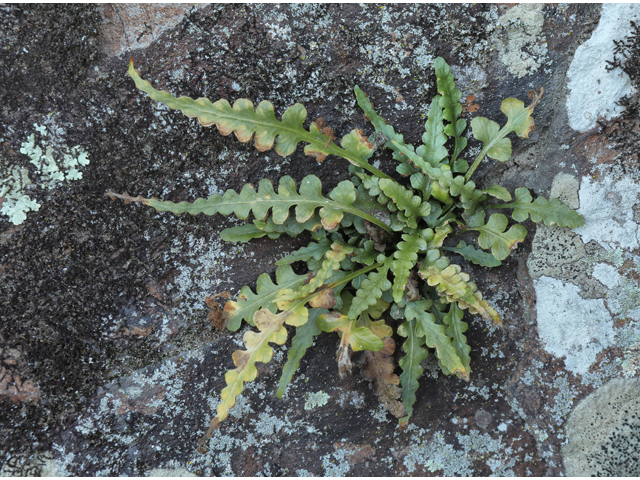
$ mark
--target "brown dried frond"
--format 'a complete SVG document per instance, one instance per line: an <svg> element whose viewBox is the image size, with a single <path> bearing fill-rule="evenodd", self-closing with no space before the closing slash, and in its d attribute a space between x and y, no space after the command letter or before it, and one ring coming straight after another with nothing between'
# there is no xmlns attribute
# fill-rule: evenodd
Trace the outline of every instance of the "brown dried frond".
<svg viewBox="0 0 640 480"><path fill-rule="evenodd" d="M393 355L396 346L393 338L384 338L384 347L379 351L364 351L364 364L361 370L362 375L371 382L372 388L385 408L396 417L400 418L406 415L402 402L398 400L401 396L403 390L398 386L400 382L399 377L393 373L396 367Z"/></svg>
<svg viewBox="0 0 640 480"><path fill-rule="evenodd" d="M227 299L231 296L229 292L224 292L205 298L205 302L209 309L211 310L208 315L208 318L211 322L217 329L222 330L225 328L225 320L224 315L219 303L214 300L218 297L221 297Z"/></svg>

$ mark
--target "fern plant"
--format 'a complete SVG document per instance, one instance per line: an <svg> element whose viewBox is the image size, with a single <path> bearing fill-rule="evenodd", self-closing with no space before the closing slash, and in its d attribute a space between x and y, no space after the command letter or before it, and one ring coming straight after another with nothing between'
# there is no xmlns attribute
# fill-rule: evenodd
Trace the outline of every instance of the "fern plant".
<svg viewBox="0 0 640 480"><path fill-rule="evenodd" d="M325 196L319 178L310 174L298 184L288 175L280 179L277 190L269 180L260 180L257 190L248 183L239 193L232 190L209 198L177 203L110 193L110 197L142 203L163 212L234 216L249 223L222 230L221 238L233 242L310 232L311 243L276 262L275 284L267 274L259 275L255 294L247 285L223 309L224 327L236 332L244 321L256 329L244 333L245 348L232 354L235 368L227 372L216 417L198 447L205 451L207 440L227 417L245 383L257 378L256 362L269 362L274 352L270 344L283 345L292 330L293 336L276 395L282 396L306 351L321 332L336 332L340 338L337 357L340 376L351 372L350 352L364 351L363 372L387 409L405 426L412 414L424 361L432 351L443 373L468 381L471 371L470 347L465 336L464 310L499 324L503 322L459 265L452 263L446 252L451 252L484 267L497 267L527 235L526 228L517 222L531 221L573 228L583 225L582 217L557 199L533 198L526 188L515 189L515 198L501 185L480 189L470 178L486 156L503 163L511 157L510 132L524 139L534 127L532 113L544 91L530 92L530 105L511 97L502 101L501 109L508 119L504 125L480 116L471 121L472 135L484 145L471 165L462 157L467 144L465 119L461 118L460 90L456 89L450 68L442 58L435 59L438 92L431 104L421 145L415 149L379 115L361 89L355 86L356 101L377 132L367 139L361 130L353 130L336 143L333 131L319 118L305 130L306 110L300 103L288 108L279 121L270 102L263 101L255 108L250 100L238 99L232 107L226 100L179 98L155 89L137 73L131 60L128 72L139 90L209 127L214 124L223 135L234 133L241 142L253 141L260 152L274 148L282 156L292 155L299 143L305 144L304 152L320 161L332 154L350 161L351 181L342 181ZM368 163L378 142L391 149L400 182ZM395 339L401 338L400 376L394 374ZM295 262L305 262L310 274L298 276L291 266ZM512 222L498 211L510 210ZM456 245L455 235L465 236Z"/></svg>

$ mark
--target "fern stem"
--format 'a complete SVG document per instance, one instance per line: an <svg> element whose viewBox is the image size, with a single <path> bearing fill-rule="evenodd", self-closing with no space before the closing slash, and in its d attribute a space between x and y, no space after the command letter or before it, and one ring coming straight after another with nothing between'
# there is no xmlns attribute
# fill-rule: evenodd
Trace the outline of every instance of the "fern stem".
<svg viewBox="0 0 640 480"><path fill-rule="evenodd" d="M464 178L466 184L472 175L486 155L487 151L494 145L492 144L487 144L482 150L471 166L468 170Z"/></svg>
<svg viewBox="0 0 640 480"><path fill-rule="evenodd" d="M331 289L346 283L359 276L367 273L370 271L380 267L384 265L384 262L379 262L351 273L330 284L326 285Z"/></svg>
<svg viewBox="0 0 640 480"><path fill-rule="evenodd" d="M446 207L442 210L442 212L435 223L436 226L441 226L442 222L445 220L447 215L452 208L458 205L457 203L452 203Z"/></svg>
<svg viewBox="0 0 640 480"><path fill-rule="evenodd" d="M382 229L386 232L392 235L393 230L387 225L383 222L375 217L353 207L348 207L340 204L340 208L344 211L355 215L366 220Z"/></svg>
<svg viewBox="0 0 640 480"><path fill-rule="evenodd" d="M330 154L341 157L347 160L351 163L366 170L375 175L379 178L391 179L391 177L378 169L374 167L367 162L361 159L351 155L344 149L338 146L332 142L329 147L330 151Z"/></svg>
<svg viewBox="0 0 640 480"><path fill-rule="evenodd" d="M461 137L457 136L454 139L454 147L453 154L450 161L450 166L452 170L454 166L460 152L459 149L460 138Z"/></svg>
<svg viewBox="0 0 640 480"><path fill-rule="evenodd" d="M322 285L313 291L301 297L295 299L284 311L292 311L312 300L315 297L321 294L323 290L330 288L332 289L347 283L357 277L384 265L384 262L379 262L350 273L331 283ZM271 302L276 302L276 299Z"/></svg>
<svg viewBox="0 0 640 480"><path fill-rule="evenodd" d="M465 183L468 182L471 176L484 158L489 150L513 130L509 121L500 130L496 136L490 142L485 144L482 150L474 162L465 175Z"/></svg>

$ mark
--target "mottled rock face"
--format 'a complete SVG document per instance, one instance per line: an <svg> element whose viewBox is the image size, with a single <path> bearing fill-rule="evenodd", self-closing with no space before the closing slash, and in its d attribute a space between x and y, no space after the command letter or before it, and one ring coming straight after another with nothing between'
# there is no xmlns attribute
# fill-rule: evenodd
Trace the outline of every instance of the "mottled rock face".
<svg viewBox="0 0 640 480"><path fill-rule="evenodd" d="M615 101L634 106L635 69L618 67L609 72L589 52L602 52L602 60L614 59L614 45L633 30L625 23L638 17L638 6L605 5L171 5L108 6L0 5L0 209L15 202L11 215L0 213L0 468L5 475L560 475L564 471L561 444L581 445L572 410L585 395L616 377L634 377L640 369L637 118L619 115ZM208 320L204 297L255 284L258 273L274 273L274 261L306 242L305 239L254 240L248 245L224 244L218 232L235 223L227 218L169 215L103 198L107 190L177 201L204 197L263 179L316 174L329 189L348 177L347 164L331 156L320 165L299 150L291 158L258 151L140 95L125 73L129 57L153 86L196 98L270 100L279 114L295 102L304 103L311 119L322 117L340 138L353 128L372 129L355 105L353 87L358 84L405 140L417 143L423 132L425 113L436 91L432 61L439 55L452 65L467 120L481 114L502 122L499 102L508 96L525 100L527 89L544 85L547 94L535 109L536 130L525 140L515 139L513 160L500 164L486 160L474 175L480 185L525 186L537 195L557 196L584 214L585 226L575 231L528 223L529 237L501 267L489 270L456 259L506 321L498 330L476 317L465 334L472 348L471 382L440 375L433 354L426 360L412 419L406 431L380 405L356 366L352 376L340 379L335 357L337 336L319 336L282 399L275 398L279 374L290 345L277 350L271 363L261 366L203 456L194 449L214 410L244 329L237 334L217 331ZM627 430L603 433L599 445L614 445ZM392 173L396 163L387 152L376 158L381 169ZM631 473L610 463L595 466L603 473ZM24 195L33 207L16 214L16 203ZM575 410L576 419L595 408L586 401ZM469 158L480 146L470 136ZM570 450L565 450L564 464L570 474Z"/></svg>
<svg viewBox="0 0 640 480"><path fill-rule="evenodd" d="M638 456L640 419L638 412L640 405L640 381L636 379L615 379L594 391L581 402L571 414L566 429L569 441L563 448L564 463L567 476L602 476L632 477L640 475L640 456Z"/></svg>

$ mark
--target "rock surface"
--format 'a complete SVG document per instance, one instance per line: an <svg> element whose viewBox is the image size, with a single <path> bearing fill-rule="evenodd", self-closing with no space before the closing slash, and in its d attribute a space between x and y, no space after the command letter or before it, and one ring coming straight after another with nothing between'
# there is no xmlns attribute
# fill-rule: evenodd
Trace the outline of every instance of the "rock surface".
<svg viewBox="0 0 640 480"><path fill-rule="evenodd" d="M609 477L613 476L636 477L640 474L640 456L638 456L640 419L638 413L640 405L640 382L638 378L628 379L617 378L592 393L579 404L571 414L571 419L567 423L566 430L569 441L563 448L567 476L581 477L597 475Z"/></svg>
<svg viewBox="0 0 640 480"><path fill-rule="evenodd" d="M633 30L624 23L640 14L638 6L594 5L236 5L193 6L11 5L0 6L0 202L0 470L3 475L313 475L317 476L462 475L555 475L597 472L575 469L570 450L595 404L577 402L613 379L636 377L640 367L639 173L636 148L640 127L632 103L639 79L604 63L615 58L616 44ZM220 217L178 217L103 197L107 190L179 201L202 197L267 177L317 175L328 189L348 177L347 164L331 156L320 165L300 151L286 158L242 144L145 98L125 73L131 55L144 78L174 94L212 98L270 100L279 112L297 101L305 104L311 120L322 116L340 137L355 127L373 131L355 105L353 87L356 83L374 99L377 110L413 143L422 135L424 114L435 92L434 58L442 55L453 68L468 119L480 114L502 122L499 106L503 97L525 98L528 89L544 85L546 94L535 110L536 129L527 140L515 139L513 159L503 164L485 161L475 175L481 185L525 186L538 195L559 197L583 213L586 226L572 231L528 223L529 237L501 267L489 270L460 261L506 323L500 331L471 316L466 334L472 349L472 377L469 384L437 374L436 365L426 364L410 426L402 432L359 374L340 380L335 360L336 336L319 336L282 400L274 396L286 346L259 370L203 456L194 449L214 412L227 368L244 332L219 333L207 319L206 296L254 285L259 272L274 272L274 261L301 244L297 239L259 240L240 245L222 243L218 232L234 222ZM593 94L593 79L599 80L612 96ZM632 95L624 111L612 104L624 94ZM384 153L380 168L392 171L393 159ZM610 462L607 474L627 474ZM588 48L602 56L583 61Z"/></svg>

